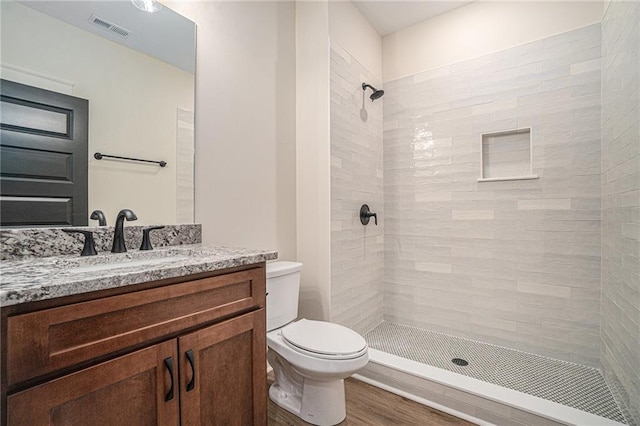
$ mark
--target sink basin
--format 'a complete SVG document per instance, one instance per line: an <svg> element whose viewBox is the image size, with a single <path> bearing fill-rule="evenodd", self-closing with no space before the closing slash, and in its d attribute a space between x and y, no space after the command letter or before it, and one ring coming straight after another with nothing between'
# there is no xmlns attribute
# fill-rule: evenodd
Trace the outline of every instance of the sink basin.
<svg viewBox="0 0 640 426"><path fill-rule="evenodd" d="M176 255L174 256L167 256L148 259L142 259L138 260L134 259L123 259L117 262L96 264L67 268L66 271L72 274L95 272L122 268L141 267L152 266L158 264L170 263L172 262L185 260L189 259L189 256L181 255Z"/></svg>

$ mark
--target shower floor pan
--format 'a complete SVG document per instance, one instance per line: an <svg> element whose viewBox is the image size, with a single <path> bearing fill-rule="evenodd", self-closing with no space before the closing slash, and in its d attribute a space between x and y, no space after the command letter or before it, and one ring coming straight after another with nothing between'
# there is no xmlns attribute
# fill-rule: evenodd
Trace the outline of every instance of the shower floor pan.
<svg viewBox="0 0 640 426"><path fill-rule="evenodd" d="M565 424L601 426L626 424L624 417L599 371L589 367L413 327L384 322L365 335L370 351L370 365L354 377L407 397L481 424L548 424ZM447 407L458 404L463 409ZM415 389L424 396L415 395Z"/></svg>

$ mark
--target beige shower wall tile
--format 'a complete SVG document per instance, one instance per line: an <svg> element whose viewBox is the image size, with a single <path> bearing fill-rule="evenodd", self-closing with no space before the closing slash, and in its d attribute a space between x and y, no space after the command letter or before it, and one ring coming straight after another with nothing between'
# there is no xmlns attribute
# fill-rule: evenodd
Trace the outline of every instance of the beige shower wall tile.
<svg viewBox="0 0 640 426"><path fill-rule="evenodd" d="M452 210L452 218L455 220L490 220L494 219L494 210Z"/></svg>
<svg viewBox="0 0 640 426"><path fill-rule="evenodd" d="M517 287L517 291L523 293L527 293L543 295L558 297L567 298L571 297L571 287L540 284L522 282L518 282Z"/></svg>
<svg viewBox="0 0 640 426"><path fill-rule="evenodd" d="M567 210L571 209L571 199L538 199L534 200L518 200L518 209L530 209L553 210Z"/></svg>
<svg viewBox="0 0 640 426"><path fill-rule="evenodd" d="M602 302L600 307L601 323L601 339L600 356L603 371L610 387L622 403L631 424L640 425L640 194L640 78L640 2L611 2L603 18L602 97L602 181Z"/></svg>

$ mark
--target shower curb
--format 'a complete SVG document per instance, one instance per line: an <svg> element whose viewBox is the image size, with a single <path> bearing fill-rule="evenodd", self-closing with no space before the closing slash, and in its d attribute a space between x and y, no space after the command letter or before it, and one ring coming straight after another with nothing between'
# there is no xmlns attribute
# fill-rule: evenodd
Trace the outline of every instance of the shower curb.
<svg viewBox="0 0 640 426"><path fill-rule="evenodd" d="M483 420L473 416L421 397L415 395L411 393L359 374L355 374L351 377L358 380L413 401L440 411L473 423L479 426L494 426L494 424Z"/></svg>
<svg viewBox="0 0 640 426"><path fill-rule="evenodd" d="M403 393L413 395L415 401L463 418L469 416L468 420L478 424L494 424L478 417L479 413L470 413L435 402L429 396L443 397L445 395L429 390L430 383L463 392L473 398L478 399L479 404L461 404L479 409L484 413L485 408L481 403L483 399L489 405L497 403L510 408L536 416L541 420L546 420L553 424L589 426L620 426L624 424L551 401L452 372L370 348L369 352L370 364L353 377L372 384L380 383L385 386L381 388L406 397ZM510 420L516 425L516 419L488 413L498 420ZM464 413L465 417L455 414L454 412ZM424 395L415 395L419 391ZM443 405L448 410L442 410ZM427 386L420 386L420 382Z"/></svg>

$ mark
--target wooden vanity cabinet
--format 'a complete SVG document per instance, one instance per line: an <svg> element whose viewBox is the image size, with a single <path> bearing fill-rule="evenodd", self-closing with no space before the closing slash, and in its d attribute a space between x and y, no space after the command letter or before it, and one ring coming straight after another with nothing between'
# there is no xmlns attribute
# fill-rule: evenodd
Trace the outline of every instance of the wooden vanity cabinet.
<svg viewBox="0 0 640 426"><path fill-rule="evenodd" d="M174 283L99 298L11 315L2 314L7 336L3 340L3 412L2 425L90 425L94 426L157 425L266 425L266 355L265 276L264 263L229 273ZM123 317L123 323L116 322L112 333L107 326L87 330L86 336L66 337L66 343L52 342L50 336L67 336L59 330L83 330L85 325L96 324L96 318L111 318L118 311ZM62 348L80 363L77 369L56 358L56 349ZM189 302L172 315L156 312L148 306L182 306ZM36 365L38 374L45 372L41 381L24 365ZM196 296L206 296L224 302L214 306ZM14 381L16 377L29 377L23 383ZM24 348L34 343L31 356ZM12 353L13 345L23 359ZM168 297L160 300L158 290ZM229 313L229 306L240 308ZM104 339L110 340L110 345L104 346ZM12 375L12 365L19 372ZM168 330L164 337L159 330ZM45 327L39 322L46 319Z"/></svg>

